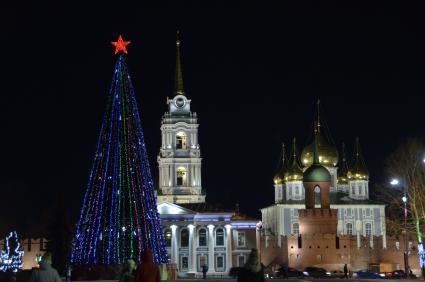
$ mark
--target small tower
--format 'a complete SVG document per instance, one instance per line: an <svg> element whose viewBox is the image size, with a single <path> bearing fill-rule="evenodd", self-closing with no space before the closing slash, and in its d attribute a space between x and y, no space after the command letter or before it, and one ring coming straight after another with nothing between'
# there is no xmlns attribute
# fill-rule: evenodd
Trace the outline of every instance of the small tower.
<svg viewBox="0 0 425 282"><path fill-rule="evenodd" d="M362 156L358 136L355 143L354 158L351 166L347 174L348 178L349 188L349 197L355 199L369 199L369 191L368 187L369 179L369 174L364 160Z"/></svg>
<svg viewBox="0 0 425 282"><path fill-rule="evenodd" d="M283 199L283 191L285 187L285 180L287 177L287 173L288 167L287 169L286 152L284 143L282 143L282 163L281 167L274 177L275 197L275 203L280 203Z"/></svg>
<svg viewBox="0 0 425 282"><path fill-rule="evenodd" d="M303 175L303 182L305 190L305 209L299 209L300 234L304 235L323 234L336 234L337 228L337 209L330 209L330 193L331 175L326 167L320 164L318 150L318 131L315 131L315 136L313 144L313 163L305 171ZM316 193L320 194L320 208L315 208L315 203Z"/></svg>
<svg viewBox="0 0 425 282"><path fill-rule="evenodd" d="M316 139L318 150L318 156L320 164L327 168L331 176L331 184L330 188L331 192L337 191L337 175L338 153L336 146L334 146L330 133L326 125L325 121L321 115L320 100L318 100L316 106L316 119L313 127L314 135ZM313 162L314 139L311 143L302 150L301 157L302 165L306 168L310 166Z"/></svg>
<svg viewBox="0 0 425 282"><path fill-rule="evenodd" d="M176 48L176 65L174 95L173 99L167 99L168 111L164 115L162 119L161 131L162 135L162 145L158 156L159 172L159 180L158 203L166 201L179 204L188 203L201 203L205 202L205 195L202 194L201 181L201 155L198 140L198 125L196 113L190 111L190 106L191 100L186 97L184 92L181 62L179 33L177 31Z"/></svg>
<svg viewBox="0 0 425 282"><path fill-rule="evenodd" d="M338 172L337 185L337 190L345 193L349 193L349 189L348 172L348 166L346 158L346 154L345 143L342 143L341 156L342 156L341 160L339 164Z"/></svg>
<svg viewBox="0 0 425 282"><path fill-rule="evenodd" d="M299 161L297 153L296 138L293 138L292 161L290 165L288 170L288 174L286 180L286 198L289 200L300 200L304 198L303 176L303 172L301 167Z"/></svg>

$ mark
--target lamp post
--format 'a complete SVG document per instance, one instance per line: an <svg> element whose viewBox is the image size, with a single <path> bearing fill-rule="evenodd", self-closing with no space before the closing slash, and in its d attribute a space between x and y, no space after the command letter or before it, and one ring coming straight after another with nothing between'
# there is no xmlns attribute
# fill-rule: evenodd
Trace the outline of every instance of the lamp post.
<svg viewBox="0 0 425 282"><path fill-rule="evenodd" d="M263 226L262 227L262 223L260 220L256 225L256 231L258 232L259 238L259 259L261 265L261 234Z"/></svg>
<svg viewBox="0 0 425 282"><path fill-rule="evenodd" d="M408 257L409 253L408 246L407 224L407 202L408 198L407 197L407 193L406 189L407 189L406 185L403 185L404 192L403 193L402 199L404 210L404 229L405 243L404 254L403 252L404 258L404 265L405 277L408 278L409 274L409 264ZM393 179L390 183L391 185L396 186L400 184L400 181L397 179Z"/></svg>

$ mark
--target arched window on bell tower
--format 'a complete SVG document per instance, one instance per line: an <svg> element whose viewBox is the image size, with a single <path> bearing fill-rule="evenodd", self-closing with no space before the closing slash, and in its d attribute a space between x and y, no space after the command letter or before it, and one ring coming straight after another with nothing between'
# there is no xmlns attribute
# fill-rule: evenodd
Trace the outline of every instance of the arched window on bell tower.
<svg viewBox="0 0 425 282"><path fill-rule="evenodd" d="M187 186L187 176L186 169L183 167L179 167L177 170L176 176L177 176L176 182L177 186Z"/></svg>
<svg viewBox="0 0 425 282"><path fill-rule="evenodd" d="M182 131L181 131L176 134L176 149L187 149L187 140L186 133Z"/></svg>

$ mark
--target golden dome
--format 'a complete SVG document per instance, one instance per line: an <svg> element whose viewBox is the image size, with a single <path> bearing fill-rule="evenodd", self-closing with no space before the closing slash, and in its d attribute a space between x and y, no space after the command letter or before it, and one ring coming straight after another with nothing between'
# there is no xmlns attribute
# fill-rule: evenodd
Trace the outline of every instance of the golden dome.
<svg viewBox="0 0 425 282"><path fill-rule="evenodd" d="M338 151L336 147L329 144L325 139L319 131L317 136L319 159L320 164L326 166L336 166L338 162ZM305 147L302 152L301 157L302 163L304 167L308 167L312 165L313 161L314 141L312 143Z"/></svg>
<svg viewBox="0 0 425 282"><path fill-rule="evenodd" d="M347 174L348 180L368 180L369 178L369 173L366 167L366 165L360 151L359 139L357 138L356 137L355 154L355 155L352 167L349 170Z"/></svg>
<svg viewBox="0 0 425 282"><path fill-rule="evenodd" d="M287 181L302 181L303 179L303 171L299 163L297 155L296 144L296 140L294 137L293 142L292 162L288 169L288 174L286 180Z"/></svg>
<svg viewBox="0 0 425 282"><path fill-rule="evenodd" d="M288 168L287 168L285 148L284 144L282 144L282 165L278 172L276 174L273 179L274 183L280 185L284 184L288 174Z"/></svg>

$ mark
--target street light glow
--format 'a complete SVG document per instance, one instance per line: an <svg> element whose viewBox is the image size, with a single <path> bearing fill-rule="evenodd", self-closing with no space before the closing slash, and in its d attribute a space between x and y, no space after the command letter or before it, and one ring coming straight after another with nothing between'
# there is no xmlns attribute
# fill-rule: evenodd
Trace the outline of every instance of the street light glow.
<svg viewBox="0 0 425 282"><path fill-rule="evenodd" d="M393 185L398 185L399 184L399 180L398 179L395 179L391 180L390 184Z"/></svg>
<svg viewBox="0 0 425 282"><path fill-rule="evenodd" d="M407 198L408 197L404 196L402 198L403 203L406 203L407 202Z"/></svg>

